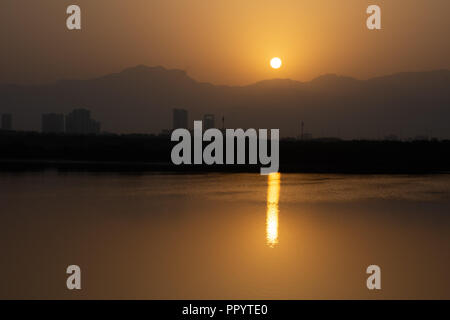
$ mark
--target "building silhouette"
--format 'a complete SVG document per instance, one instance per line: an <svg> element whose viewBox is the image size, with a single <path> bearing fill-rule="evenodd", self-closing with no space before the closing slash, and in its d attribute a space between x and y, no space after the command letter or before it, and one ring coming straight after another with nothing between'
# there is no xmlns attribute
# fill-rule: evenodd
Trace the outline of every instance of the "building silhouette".
<svg viewBox="0 0 450 320"><path fill-rule="evenodd" d="M43 114L42 116L41 129L43 133L65 133L64 115L62 114L48 113L50 114Z"/></svg>
<svg viewBox="0 0 450 320"><path fill-rule="evenodd" d="M187 129L188 127L188 111L184 109L173 109L173 129L183 128Z"/></svg>
<svg viewBox="0 0 450 320"><path fill-rule="evenodd" d="M100 133L101 123L91 118L90 111L86 109L75 109L65 117L65 128L66 133L73 134L96 134Z"/></svg>
<svg viewBox="0 0 450 320"><path fill-rule="evenodd" d="M211 129L211 128L215 128L215 116L212 114L205 114L203 118L203 124L204 130Z"/></svg>
<svg viewBox="0 0 450 320"><path fill-rule="evenodd" d="M312 140L313 138L312 134L310 133L305 132L304 127L305 129L305 125L304 121L301 121L300 126L300 135L298 137L299 140Z"/></svg>
<svg viewBox="0 0 450 320"><path fill-rule="evenodd" d="M12 130L12 115L10 114L2 114L1 121L1 129L4 130Z"/></svg>

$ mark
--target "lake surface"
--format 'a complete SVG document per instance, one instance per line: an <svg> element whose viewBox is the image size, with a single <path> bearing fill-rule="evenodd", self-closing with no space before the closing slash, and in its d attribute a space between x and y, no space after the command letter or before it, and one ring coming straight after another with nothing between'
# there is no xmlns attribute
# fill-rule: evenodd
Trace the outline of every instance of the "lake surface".
<svg viewBox="0 0 450 320"><path fill-rule="evenodd" d="M185 175L157 174L133 175L43 172L43 173L0 174L0 228L1 270L0 298L123 299L369 299L450 298L450 175L417 176L290 174L263 176L256 174L207 174ZM66 267L72 264L80 265L82 272L82 291L66 290ZM381 291L369 291L366 286L366 268L373 264L381 266Z"/></svg>

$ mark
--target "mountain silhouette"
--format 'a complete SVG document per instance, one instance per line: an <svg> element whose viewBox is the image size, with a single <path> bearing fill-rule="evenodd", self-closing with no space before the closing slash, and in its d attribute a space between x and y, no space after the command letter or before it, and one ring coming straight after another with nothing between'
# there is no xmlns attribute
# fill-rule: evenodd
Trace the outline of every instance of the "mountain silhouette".
<svg viewBox="0 0 450 320"><path fill-rule="evenodd" d="M52 84L28 86L18 85L0 85L0 113L7 112L13 114L15 128L21 130L40 130L41 113L67 113L75 108L82 107L90 109L94 118L101 120L104 131L129 133L133 132L154 133L171 127L172 108L184 108L189 110L189 121L201 119L204 113L214 113L218 122L224 115L226 127L280 128L282 136L298 136L301 121L305 122L305 131L310 132L315 136L336 136L346 138L375 138L394 133L402 137L425 135L450 138L450 70L442 70L423 72L408 72L362 80L330 74L324 75L307 82L284 79L264 80L247 86L221 86L199 82L189 77L185 71L139 65L121 72L86 80L62 80Z"/></svg>

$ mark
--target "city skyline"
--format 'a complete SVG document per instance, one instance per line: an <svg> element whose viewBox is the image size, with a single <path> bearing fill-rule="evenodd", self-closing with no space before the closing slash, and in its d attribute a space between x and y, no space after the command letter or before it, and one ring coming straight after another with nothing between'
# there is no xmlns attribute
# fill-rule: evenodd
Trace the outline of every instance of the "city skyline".
<svg viewBox="0 0 450 320"><path fill-rule="evenodd" d="M363 80L329 74L307 82L277 79L263 81L247 86L217 86L197 81L181 70L139 65L119 72L87 80L61 81L50 85L30 86L0 86L0 113L13 113L15 130L40 131L42 113L67 113L77 106L87 106L103 123L103 131L114 133L158 133L171 127L172 109L177 107L189 110L191 120L202 120L205 114L213 114L219 119L225 117L229 128L263 127L278 127L282 137L296 137L300 135L300 122L305 121L307 132L315 137L338 137L344 139L381 139L388 136L402 138L424 136L450 139L450 131L445 119L449 111L447 107L450 102L450 71L410 72Z"/></svg>

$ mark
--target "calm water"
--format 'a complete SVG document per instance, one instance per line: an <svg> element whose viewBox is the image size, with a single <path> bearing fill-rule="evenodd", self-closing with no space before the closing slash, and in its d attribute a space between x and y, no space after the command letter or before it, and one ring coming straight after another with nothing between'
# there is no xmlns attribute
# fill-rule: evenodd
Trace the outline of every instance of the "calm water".
<svg viewBox="0 0 450 320"><path fill-rule="evenodd" d="M220 299L389 298L450 298L450 176L379 176L286 174L267 176L242 174L169 175L165 174L131 175L61 174L47 173L0 174L0 228L1 270L0 298L31 298ZM82 268L82 291L75 292L66 290L66 266L76 264ZM382 273L382 291L367 291L365 269L372 264L380 265Z"/></svg>

